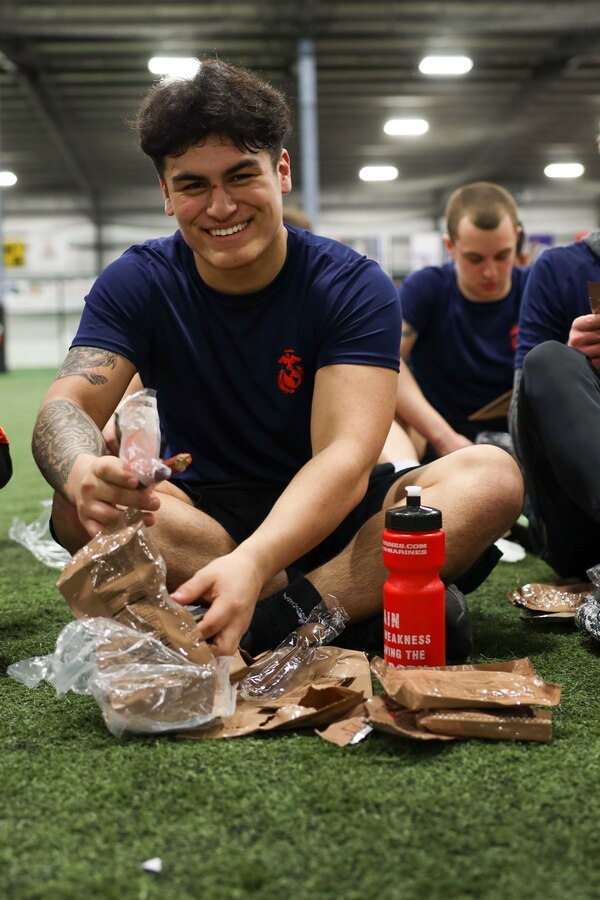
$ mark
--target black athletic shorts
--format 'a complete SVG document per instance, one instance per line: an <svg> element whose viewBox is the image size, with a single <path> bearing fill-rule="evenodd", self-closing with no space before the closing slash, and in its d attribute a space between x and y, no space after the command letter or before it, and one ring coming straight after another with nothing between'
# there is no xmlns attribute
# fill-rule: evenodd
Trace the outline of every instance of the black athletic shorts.
<svg viewBox="0 0 600 900"><path fill-rule="evenodd" d="M174 480L174 483L188 495L196 507L218 522L238 545L249 536L261 525L283 490L271 485L248 485L206 486ZM413 466L397 472L391 463L376 465L371 474L365 496L328 537L288 568L288 574L306 573L321 565L340 553L367 520L382 509L385 497L391 486L406 472L419 467Z"/></svg>

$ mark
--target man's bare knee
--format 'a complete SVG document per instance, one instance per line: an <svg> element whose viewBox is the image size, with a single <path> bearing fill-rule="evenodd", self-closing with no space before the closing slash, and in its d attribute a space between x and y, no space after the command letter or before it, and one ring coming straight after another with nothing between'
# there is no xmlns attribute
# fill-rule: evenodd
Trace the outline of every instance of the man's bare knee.
<svg viewBox="0 0 600 900"><path fill-rule="evenodd" d="M500 525L509 528L517 519L522 509L524 496L524 487L522 475L516 462L508 453L500 448L489 445L482 445L467 448L470 456L469 469L474 495L479 496L485 505L486 501Z"/></svg>

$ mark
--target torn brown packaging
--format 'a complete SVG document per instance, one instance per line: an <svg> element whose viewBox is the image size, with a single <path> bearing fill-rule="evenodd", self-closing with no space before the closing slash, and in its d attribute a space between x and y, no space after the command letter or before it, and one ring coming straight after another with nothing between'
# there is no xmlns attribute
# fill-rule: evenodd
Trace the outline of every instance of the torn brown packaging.
<svg viewBox="0 0 600 900"><path fill-rule="evenodd" d="M429 741L434 740L450 741L455 740L454 736L430 732L417 725L417 713L400 707L388 699L377 695L366 702L366 709L369 723L377 730L397 736L413 739Z"/></svg>
<svg viewBox="0 0 600 900"><path fill-rule="evenodd" d="M596 314L600 312L600 282L587 282L588 291L588 295L592 312Z"/></svg>
<svg viewBox="0 0 600 900"><path fill-rule="evenodd" d="M559 685L547 683L536 675L526 674L517 671L495 670L488 665L484 668L476 665L444 668L406 668L389 666L380 658L375 658L370 666L381 683L387 695L400 705L410 710L441 708L477 708L491 706L520 706L524 705L555 706L560 702L561 689Z"/></svg>
<svg viewBox="0 0 600 900"><path fill-rule="evenodd" d="M552 714L550 710L523 707L514 709L508 708L500 710L462 709L424 710L416 713L416 722L418 727L440 735L450 735L456 737L469 737L499 740L523 740L549 742L552 738Z"/></svg>
<svg viewBox="0 0 600 900"><path fill-rule="evenodd" d="M129 512L123 514L117 526L110 532L100 532L67 563L57 583L58 588L65 598L76 618L101 616L112 618L139 631L150 633L190 661L201 665L210 662L213 658L210 648L201 636L191 613L171 600L166 589L165 566L159 551L143 525L140 517L134 520Z"/></svg>
<svg viewBox="0 0 600 900"><path fill-rule="evenodd" d="M334 721L351 716L365 699L372 696L372 685L367 657L364 653L331 646L320 647L319 658L308 666L303 681L285 694L264 702L239 698L234 714L209 728L178 731L177 736L184 739L219 739L241 736L259 731L292 728L322 727Z"/></svg>

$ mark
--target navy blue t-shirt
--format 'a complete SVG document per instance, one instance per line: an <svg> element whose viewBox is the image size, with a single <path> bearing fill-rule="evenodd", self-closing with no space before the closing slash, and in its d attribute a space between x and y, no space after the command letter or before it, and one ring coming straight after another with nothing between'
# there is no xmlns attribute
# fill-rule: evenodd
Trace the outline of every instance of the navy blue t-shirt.
<svg viewBox="0 0 600 900"><path fill-rule="evenodd" d="M192 252L179 233L133 246L102 272L90 291L73 345L109 349L133 362L145 387L156 389L166 455L189 451L194 461L182 479L207 484L260 484L285 486L311 456L310 423L315 374L320 367L336 364L365 364L398 370L401 316L396 287L378 265L342 244L288 226L287 258L281 270L268 288L249 295L226 295L212 289L201 280Z"/></svg>
<svg viewBox="0 0 600 900"><path fill-rule="evenodd" d="M600 282L600 260L587 243L583 240L566 246L553 248L544 251L535 262L523 296L514 368L521 368L526 354L540 343L550 340L567 343L573 319L591 313L587 282Z"/></svg>
<svg viewBox="0 0 600 900"><path fill-rule="evenodd" d="M515 345L520 303L529 270L513 267L511 289L506 297L498 301L478 302L469 300L459 291L453 262L439 267L427 267L408 276L401 286L400 291L403 318L418 332L418 338L410 354L411 369L426 399L447 421L458 422L512 388Z"/></svg>

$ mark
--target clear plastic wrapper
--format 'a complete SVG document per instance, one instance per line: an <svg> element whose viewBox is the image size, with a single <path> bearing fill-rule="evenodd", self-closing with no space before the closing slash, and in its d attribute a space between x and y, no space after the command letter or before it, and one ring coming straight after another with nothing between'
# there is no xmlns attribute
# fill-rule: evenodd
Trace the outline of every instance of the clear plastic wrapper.
<svg viewBox="0 0 600 900"><path fill-rule="evenodd" d="M8 667L8 674L29 687L34 687L42 681L53 684L59 697L70 691L81 694L91 694L99 705L109 731L119 738L124 732L151 734L208 726L220 718L232 715L235 708L235 691L229 682L229 657L213 658L201 665L191 663L149 634L144 634L110 619L100 617L71 622L60 632L54 653L20 661Z"/></svg>
<svg viewBox="0 0 600 900"><path fill-rule="evenodd" d="M344 609L331 596L328 601L323 601L314 608L305 622L293 632L271 653L253 665L240 684L240 694L245 699L258 699L262 701L280 696L295 685L304 675L308 666L318 657L319 648L335 639L344 629L348 616Z"/></svg>
<svg viewBox="0 0 600 900"><path fill-rule="evenodd" d="M595 587L595 590L591 593L587 599L575 612L575 623L578 629L596 640L600 640L600 564L588 569L586 573Z"/></svg>
<svg viewBox="0 0 600 900"><path fill-rule="evenodd" d="M169 478L172 470L160 460L161 439L160 426L157 407L156 392L150 389L144 389L128 396L122 401L116 412L116 428L119 439L119 457L138 478L141 484L147 486Z"/></svg>
<svg viewBox="0 0 600 900"><path fill-rule="evenodd" d="M50 568L62 569L70 557L70 553L54 541L49 530L49 524L52 502L51 500L44 500L42 504L42 511L37 518L28 524L14 517L8 533L9 538L21 544L35 556L41 562Z"/></svg>

